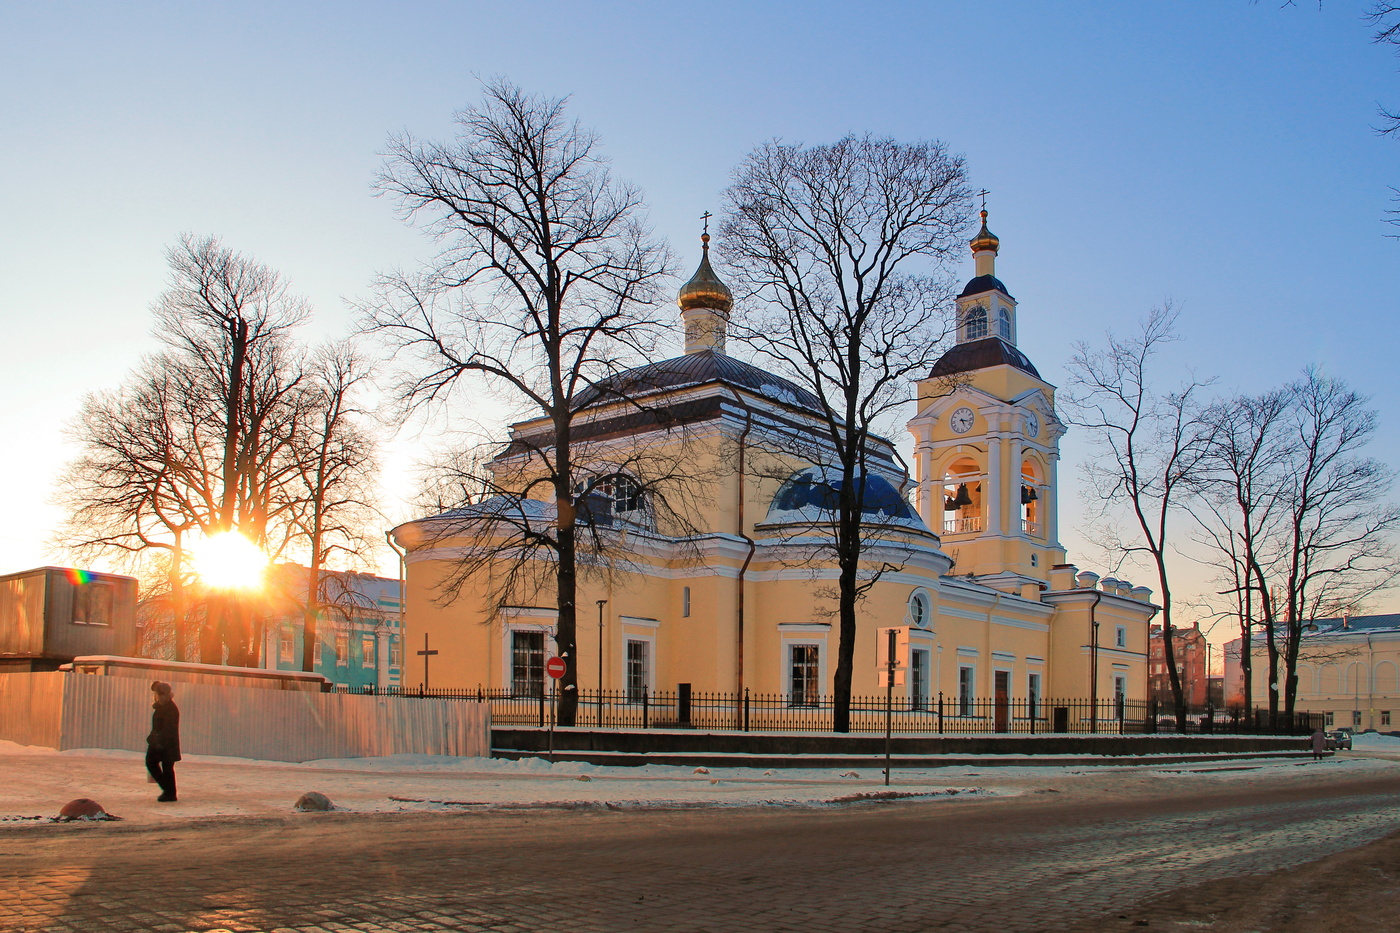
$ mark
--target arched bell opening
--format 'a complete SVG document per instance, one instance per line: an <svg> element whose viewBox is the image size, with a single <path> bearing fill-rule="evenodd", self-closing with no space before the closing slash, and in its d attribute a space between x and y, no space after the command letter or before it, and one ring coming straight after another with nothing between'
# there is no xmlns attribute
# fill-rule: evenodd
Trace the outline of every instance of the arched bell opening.
<svg viewBox="0 0 1400 933"><path fill-rule="evenodd" d="M1037 463L1029 458L1022 462L1019 496L1022 532L1033 537L1041 537L1044 533L1044 526L1042 518L1042 511L1044 507L1042 503L1043 475Z"/></svg>
<svg viewBox="0 0 1400 933"><path fill-rule="evenodd" d="M981 466L971 458L964 457L953 461L945 469L943 483L943 534L963 534L980 532L983 528L983 500L984 496Z"/></svg>

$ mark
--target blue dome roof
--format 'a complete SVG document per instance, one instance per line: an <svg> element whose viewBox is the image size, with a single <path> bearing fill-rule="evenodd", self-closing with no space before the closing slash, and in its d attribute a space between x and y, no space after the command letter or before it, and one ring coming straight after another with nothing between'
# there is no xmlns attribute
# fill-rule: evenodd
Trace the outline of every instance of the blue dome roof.
<svg viewBox="0 0 1400 933"><path fill-rule="evenodd" d="M771 503L766 522L805 521L829 520L839 507L839 492L842 487L842 478L826 468L812 466L794 473L780 488ZM867 521L882 523L913 523L923 528L923 523L894 485L880 475L868 474L864 478L863 515Z"/></svg>

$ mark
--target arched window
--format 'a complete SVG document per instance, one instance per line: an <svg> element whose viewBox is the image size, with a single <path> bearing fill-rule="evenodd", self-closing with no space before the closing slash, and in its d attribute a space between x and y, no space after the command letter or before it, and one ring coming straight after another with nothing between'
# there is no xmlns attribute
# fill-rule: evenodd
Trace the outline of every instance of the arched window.
<svg viewBox="0 0 1400 933"><path fill-rule="evenodd" d="M580 500L580 518L586 522L602 526L609 526L619 521L635 524L644 524L646 520L643 488L633 477L617 472L597 480Z"/></svg>
<svg viewBox="0 0 1400 933"><path fill-rule="evenodd" d="M1008 342L1012 342L1012 334L1010 313L1008 308L1002 307L999 312L999 334L1002 339Z"/></svg>
<svg viewBox="0 0 1400 933"><path fill-rule="evenodd" d="M944 517L943 534L973 533L982 531L982 468L970 458L963 457L945 467L943 483Z"/></svg>
<svg viewBox="0 0 1400 933"><path fill-rule="evenodd" d="M964 322L964 340L969 341L985 338L988 334L988 322L986 309L980 305L974 305L966 311Z"/></svg>
<svg viewBox="0 0 1400 933"><path fill-rule="evenodd" d="M927 628L931 625L932 609L931 599L927 590L918 587L912 593L908 601L908 620L910 625L917 628Z"/></svg>

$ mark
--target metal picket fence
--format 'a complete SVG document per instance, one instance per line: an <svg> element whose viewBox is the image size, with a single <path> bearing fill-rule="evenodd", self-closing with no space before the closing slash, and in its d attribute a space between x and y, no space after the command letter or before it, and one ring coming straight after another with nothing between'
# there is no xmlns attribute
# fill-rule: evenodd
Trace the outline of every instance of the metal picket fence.
<svg viewBox="0 0 1400 933"><path fill-rule="evenodd" d="M1174 711L1149 701L1114 698L967 698L939 693L924 698L895 698L890 715L893 731L902 734L1134 734L1179 732ZM683 684L676 691L580 691L575 726L609 729L690 729L775 732L831 732L835 705L832 697L745 692L695 692ZM493 725L546 726L553 716L555 699L543 691L523 692L483 688L335 688L335 692L372 693L490 701ZM1265 711L1216 710L1205 708L1188 710L1186 732L1205 734L1277 734L1306 735L1323 722L1322 714L1295 712L1291 721L1269 718ZM849 729L854 733L883 733L887 716L885 696L853 696Z"/></svg>

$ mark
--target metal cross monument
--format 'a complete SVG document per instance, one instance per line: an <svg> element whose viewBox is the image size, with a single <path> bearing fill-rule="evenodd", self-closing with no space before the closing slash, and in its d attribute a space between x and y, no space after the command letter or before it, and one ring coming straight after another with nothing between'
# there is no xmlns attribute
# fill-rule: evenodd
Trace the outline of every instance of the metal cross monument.
<svg viewBox="0 0 1400 933"><path fill-rule="evenodd" d="M423 688L427 690L429 686L429 657L440 654L437 649L429 649L428 642L429 635L425 632L424 637L424 649L415 653L424 658L424 673Z"/></svg>

